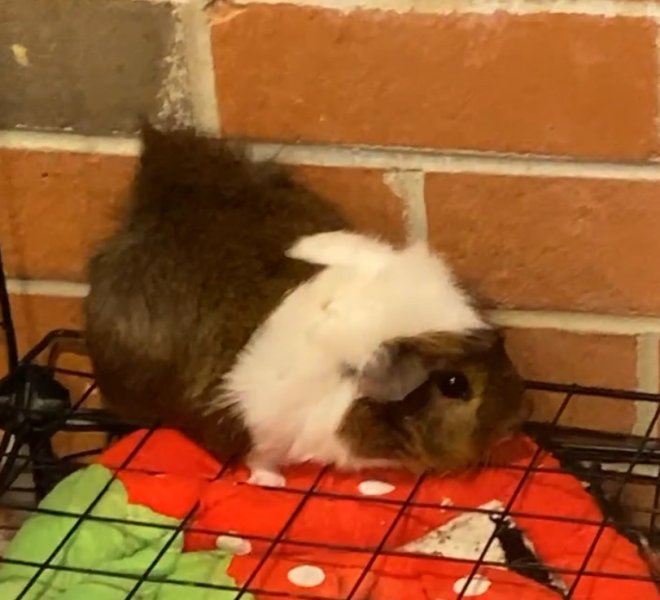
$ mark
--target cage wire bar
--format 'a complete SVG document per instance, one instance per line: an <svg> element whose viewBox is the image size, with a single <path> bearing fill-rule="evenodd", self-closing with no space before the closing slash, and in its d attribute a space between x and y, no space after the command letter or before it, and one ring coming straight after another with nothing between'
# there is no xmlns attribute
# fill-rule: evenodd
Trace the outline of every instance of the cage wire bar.
<svg viewBox="0 0 660 600"><path fill-rule="evenodd" d="M660 416L660 395L632 391L532 381L526 383L529 389L562 397L551 422L527 424L527 432L540 446L527 464L505 464L492 467L516 472L520 480L502 510L453 505L444 508L459 515L465 513L485 514L495 525L477 559L419 554L390 547L388 539L411 509L438 508L438 503L425 502L416 497L427 475L416 477L404 499L375 498L320 489L328 470L320 467L312 484L305 489L286 487L272 492L296 495L295 507L276 535L268 536L196 527L191 523L199 507L195 504L175 526L132 520L122 520L91 514L123 470L135 470L129 463L157 430L158 423L125 423L89 402L96 387L91 372L60 366L59 359L63 345L82 340L80 332L64 330L50 332L20 359L4 273L0 268L0 305L7 348L7 373L0 381L0 514L17 516L15 524L5 517L3 526L8 537L31 515L46 514L67 517L72 524L55 549L40 563L0 558L0 562L19 564L35 570L16 600L29 596L45 572L70 571L126 580L133 584L126 598L138 598L145 584L155 582L232 592L236 600L243 599L249 594L258 598L297 598L301 600L354 600L360 597L365 580L380 559L391 557L412 557L464 564L469 574L456 598L466 598L471 584L485 567L503 566L501 562L488 559L488 549L507 526L508 519L536 519L551 527L556 523L572 523L593 528L593 540L577 569L521 562L507 567L538 582L540 568L543 577L562 576L569 584L562 597L572 599L582 578L633 579L660 582L657 571L649 570L648 576L596 569L589 563L606 527L613 527L638 545L649 561L660 548L660 440L657 433ZM185 531L218 536L239 534L244 540L268 544L244 584L234 586L158 577L155 570L170 546ZM101 569L80 569L57 564L56 557L84 522L121 522L164 531L167 539L144 572L134 574ZM346 595L334 598L305 591L294 593L260 587L259 576L273 554L288 546L301 552L316 549L354 553L364 557L363 566ZM307 504L315 498L376 504L393 508L392 518L378 544L367 546L345 545L298 539L291 535L292 528ZM77 513L47 509L37 503L61 480L75 470L89 464L114 439L139 428L145 430L138 443L83 512ZM516 509L516 501L531 476L540 473L571 473L586 483L602 509L602 519L592 519L526 512ZM625 435L562 425L562 418L574 404L588 398L608 398L623 402L648 403L653 409L642 435ZM63 434L91 433L97 435L89 449L58 453L54 439ZM652 500L648 506L626 505L626 491L631 486L643 489ZM551 453L561 462L559 469L541 465L539 459L544 450ZM81 391L75 398L62 382L77 380ZM229 468L223 465L211 480L221 480Z"/></svg>

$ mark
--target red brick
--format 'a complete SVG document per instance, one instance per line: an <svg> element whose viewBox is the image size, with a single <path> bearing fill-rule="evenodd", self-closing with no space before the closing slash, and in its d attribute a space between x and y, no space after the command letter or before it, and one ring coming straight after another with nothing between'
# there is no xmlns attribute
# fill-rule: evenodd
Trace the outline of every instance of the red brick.
<svg viewBox="0 0 660 600"><path fill-rule="evenodd" d="M128 187L135 165L135 158L127 157L61 152L44 152L0 149L0 237L7 273L12 276L70 280L84 279L84 264L94 244L110 232L118 208Z"/></svg>
<svg viewBox="0 0 660 600"><path fill-rule="evenodd" d="M402 242L405 238L404 209L402 201L384 182L384 171L375 169L353 169L303 166L294 168L293 172L295 179L322 197L335 204L350 224L360 231L381 236L393 242Z"/></svg>
<svg viewBox="0 0 660 600"><path fill-rule="evenodd" d="M66 280L83 280L85 265L93 247L114 228L117 214L124 201L136 164L136 158L93 154L0 150L0 170L4 174L0 181L0 237L7 272L11 276ZM315 167L294 167L292 173L300 182L335 203L351 224L359 230L384 236L393 241L402 241L404 234L402 202L383 181L384 171L373 169L354 169Z"/></svg>
<svg viewBox="0 0 660 600"><path fill-rule="evenodd" d="M49 332L56 329L69 329L80 330L83 324L82 315L82 298L74 298L33 295L13 294L10 296L13 321L17 336L19 347L19 353L22 355L29 350L36 344ZM0 333L0 372L4 373L6 369L6 344L4 336Z"/></svg>
<svg viewBox="0 0 660 600"><path fill-rule="evenodd" d="M530 380L632 390L636 388L636 340L634 336L574 333L547 329L508 329L507 334L507 346L512 359L523 377ZM609 431L630 432L635 422L636 412L635 404L631 401L585 396L575 396L570 401L558 424ZM566 395L533 391L535 403L535 419L551 421L556 415Z"/></svg>
<svg viewBox="0 0 660 600"><path fill-rule="evenodd" d="M357 10L349 12L287 5L253 5L237 8L222 6L216 13L212 30L217 95L225 134L249 137L319 142L376 144L560 154L600 157L646 157L656 151L656 28L651 19L560 14L511 15L501 12L491 15L462 14L438 15Z"/></svg>
<svg viewBox="0 0 660 600"><path fill-rule="evenodd" d="M613 313L637 313L660 314L660 270L653 267L653 257L660 256L660 182L521 177L466 174L432 174L427 177L426 194L430 238L435 247L443 251L469 286L487 301L501 306L540 309L586 310Z"/></svg>

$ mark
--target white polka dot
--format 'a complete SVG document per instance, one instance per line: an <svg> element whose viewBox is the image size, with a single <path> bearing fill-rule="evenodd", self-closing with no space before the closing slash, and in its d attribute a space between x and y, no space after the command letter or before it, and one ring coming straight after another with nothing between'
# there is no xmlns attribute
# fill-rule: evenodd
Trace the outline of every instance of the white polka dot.
<svg viewBox="0 0 660 600"><path fill-rule="evenodd" d="M486 578L476 574L471 580L464 593L464 597L473 597L480 596L486 593L491 586L491 582ZM454 583L453 590L455 593L460 594L463 590L468 580L468 576L458 580Z"/></svg>
<svg viewBox="0 0 660 600"><path fill-rule="evenodd" d="M252 546L250 542L238 536L228 535L219 535L216 540L216 547L221 550L237 555L241 556L249 554L252 550Z"/></svg>
<svg viewBox="0 0 660 600"><path fill-rule="evenodd" d="M310 588L315 587L323 583L326 577L324 571L319 567L311 565L301 565L290 570L287 576L289 581L295 585L301 587Z"/></svg>
<svg viewBox="0 0 660 600"><path fill-rule="evenodd" d="M359 492L363 495L368 496L380 496L388 494L395 490L395 486L386 482L374 480L369 480L363 481L358 485Z"/></svg>
<svg viewBox="0 0 660 600"><path fill-rule="evenodd" d="M442 499L440 503L440 506L445 507L449 507L454 505L453 500L452 502L451 498L446 497Z"/></svg>

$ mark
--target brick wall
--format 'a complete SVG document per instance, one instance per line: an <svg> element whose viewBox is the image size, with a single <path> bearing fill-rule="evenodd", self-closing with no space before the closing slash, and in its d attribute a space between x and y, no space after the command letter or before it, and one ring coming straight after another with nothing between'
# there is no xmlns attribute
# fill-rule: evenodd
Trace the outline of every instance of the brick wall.
<svg viewBox="0 0 660 600"><path fill-rule="evenodd" d="M2 0L6 16L0 23L0 234L23 351L50 328L79 326L84 262L94 243L110 230L134 166L136 115L146 112L161 123L194 124L204 131L248 138L256 156L278 156L299 179L336 201L358 228L397 240L426 237L449 257L463 279L491 306L494 318L509 328L509 346L523 374L532 378L658 391L660 320L660 207L658 39L660 3L629 0L314 0L217 3L205 12L202 0ZM647 416L642 408L609 399L580 403L567 420L618 430L638 430ZM550 415L556 402L544 396L539 412Z"/></svg>

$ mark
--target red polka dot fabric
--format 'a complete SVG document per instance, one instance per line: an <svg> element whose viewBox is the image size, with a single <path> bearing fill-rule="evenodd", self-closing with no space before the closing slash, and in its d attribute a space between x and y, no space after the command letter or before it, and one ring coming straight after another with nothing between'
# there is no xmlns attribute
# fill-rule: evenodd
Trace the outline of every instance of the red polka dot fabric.
<svg viewBox="0 0 660 600"><path fill-rule="evenodd" d="M553 600L572 587L574 600L654 599L660 596L635 545L609 527L601 528L602 512L579 481L567 473L556 473L557 461L523 437L510 447L507 466L496 466L455 477L426 477L418 488L414 476L395 470L378 470L355 473L324 471L312 464L284 469L285 489L264 489L247 484L248 472L243 468L226 469L204 451L174 430L157 430L144 441L146 431L135 432L108 449L99 461L115 471L127 489L130 502L143 504L160 513L181 519L194 510L185 530L185 551L221 549L234 555L228 571L240 587L247 582L255 598L273 598L267 592L320 598L378 600L448 600L460 597L487 600ZM538 581L516 572L505 542L494 535L497 520L510 503L506 522L530 555L535 557L548 581ZM534 453L540 455L534 473L524 474ZM471 578L475 561L483 555L487 563ZM594 550L583 569L583 563L593 545Z"/></svg>

